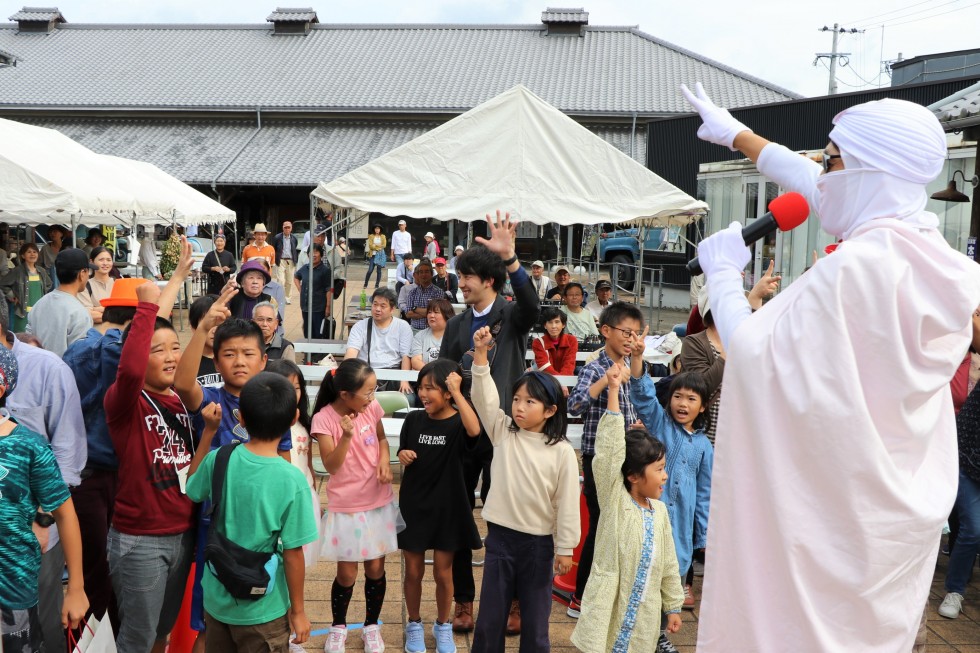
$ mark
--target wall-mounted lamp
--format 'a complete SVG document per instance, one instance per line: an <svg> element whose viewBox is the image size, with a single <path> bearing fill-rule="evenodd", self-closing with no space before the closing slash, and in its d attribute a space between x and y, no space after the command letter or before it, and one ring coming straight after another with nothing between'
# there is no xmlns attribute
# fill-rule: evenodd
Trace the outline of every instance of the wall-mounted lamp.
<svg viewBox="0 0 980 653"><path fill-rule="evenodd" d="M949 202L969 202L970 198L966 195L958 190L955 181L955 177L958 173L965 183L970 183L974 189L980 184L980 179L976 174L967 182L964 173L959 170L955 170L951 180L948 184L946 189L937 192L932 195L931 199L939 200Z"/></svg>

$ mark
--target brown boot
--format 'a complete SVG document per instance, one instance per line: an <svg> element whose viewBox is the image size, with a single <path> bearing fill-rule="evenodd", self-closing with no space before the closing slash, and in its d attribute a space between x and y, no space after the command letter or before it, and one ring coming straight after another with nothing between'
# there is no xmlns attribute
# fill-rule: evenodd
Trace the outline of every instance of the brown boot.
<svg viewBox="0 0 980 653"><path fill-rule="evenodd" d="M453 631L460 633L470 632L474 630L474 622L472 614L473 610L473 602L457 602L455 605L455 615L452 624Z"/></svg>
<svg viewBox="0 0 980 653"><path fill-rule="evenodd" d="M519 635L521 631L521 625L520 606L518 600L513 600L511 605L506 627L506 633L508 636Z"/></svg>

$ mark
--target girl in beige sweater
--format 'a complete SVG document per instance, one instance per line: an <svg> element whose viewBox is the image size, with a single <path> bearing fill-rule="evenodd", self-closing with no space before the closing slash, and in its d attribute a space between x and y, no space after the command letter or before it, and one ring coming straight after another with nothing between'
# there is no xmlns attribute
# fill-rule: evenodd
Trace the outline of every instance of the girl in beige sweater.
<svg viewBox="0 0 980 653"><path fill-rule="evenodd" d="M548 633L553 573L566 574L573 564L571 555L580 538L578 462L566 435L566 399L555 377L535 370L520 377L514 385L510 416L501 409L498 391L490 375L487 350L494 345L489 328L483 327L474 333L473 380L471 396L477 414L495 449L491 469L493 485L482 512L488 528L480 609L471 650L476 653L503 653L505 627L512 599L518 599L522 616L520 650L526 653L550 650Z"/></svg>

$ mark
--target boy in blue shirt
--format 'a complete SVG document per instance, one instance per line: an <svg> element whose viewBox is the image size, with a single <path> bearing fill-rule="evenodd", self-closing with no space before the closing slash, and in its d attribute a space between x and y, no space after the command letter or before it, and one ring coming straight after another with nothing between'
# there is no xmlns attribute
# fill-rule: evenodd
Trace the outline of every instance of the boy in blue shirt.
<svg viewBox="0 0 980 653"><path fill-rule="evenodd" d="M0 649L16 653L40 650L42 636L38 613L38 578L41 562L41 544L35 532L46 533L46 528L57 523L69 573L69 579L62 609L62 626L77 628L89 607L83 584L81 538L77 519L69 492L49 445L40 435L14 422L4 406L7 397L16 386L18 371L16 359L8 349L0 346L0 524L2 528L0 542ZM34 523L43 528L34 529Z"/></svg>
<svg viewBox="0 0 980 653"><path fill-rule="evenodd" d="M233 597L206 564L203 580L207 651L250 650L286 651L291 630L296 633L293 643L301 644L309 638L310 622L305 613L303 594L305 563L302 546L318 539L318 526L312 514L309 488L303 473L278 455L279 435L296 421L298 412L295 388L285 377L263 372L251 379L240 392L241 404L239 420L250 436L244 444L233 448L226 471L220 509L221 531L229 540L251 551L272 553L274 560L270 583L265 594L256 600L240 600ZM191 465L187 496L198 502L210 499L216 451L210 451L213 428L208 428ZM210 403L202 411L210 424L216 424L224 418L220 405Z"/></svg>

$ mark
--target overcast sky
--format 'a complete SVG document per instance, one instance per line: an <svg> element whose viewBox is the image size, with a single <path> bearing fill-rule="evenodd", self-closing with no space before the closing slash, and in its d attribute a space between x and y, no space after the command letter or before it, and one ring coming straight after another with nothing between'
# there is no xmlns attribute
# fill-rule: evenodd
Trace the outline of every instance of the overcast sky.
<svg viewBox="0 0 980 653"><path fill-rule="evenodd" d="M817 31L836 22L845 27L865 28L864 34L845 34L838 51L850 53L849 64L838 69L839 92L889 84L889 78L880 72L880 61L940 52L980 47L980 0L747 0L739 3L728 0L647 1L631 0L539 0L533 3L526 0L429 0L423 4L398 0L363 0L359 2L319 2L312 0L51 0L38 4L57 5L69 22L262 23L277 3L292 6L313 5L321 23L539 23L541 11L547 6L585 6L592 25L628 25L773 83L808 96L826 94L829 75L823 63L814 64L815 53L831 51L832 34ZM23 1L0 0L4 19L22 7Z"/></svg>

